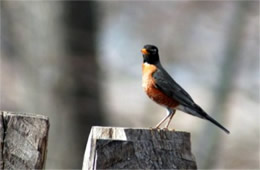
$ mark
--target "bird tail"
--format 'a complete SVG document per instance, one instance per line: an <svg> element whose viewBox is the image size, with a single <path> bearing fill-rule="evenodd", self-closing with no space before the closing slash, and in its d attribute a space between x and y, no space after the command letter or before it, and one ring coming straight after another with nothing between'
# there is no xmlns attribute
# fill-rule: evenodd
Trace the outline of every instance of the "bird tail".
<svg viewBox="0 0 260 170"><path fill-rule="evenodd" d="M215 125L223 130L228 134L230 134L229 130L228 130L215 120L213 118L206 114L207 115L203 118L209 121Z"/></svg>
<svg viewBox="0 0 260 170"><path fill-rule="evenodd" d="M209 121L215 125L220 128L228 134L230 133L229 131L214 119L211 117L202 109L197 105L196 104L191 107L178 107L179 110L185 111L185 112L190 114L194 116L201 117L199 118L205 119Z"/></svg>

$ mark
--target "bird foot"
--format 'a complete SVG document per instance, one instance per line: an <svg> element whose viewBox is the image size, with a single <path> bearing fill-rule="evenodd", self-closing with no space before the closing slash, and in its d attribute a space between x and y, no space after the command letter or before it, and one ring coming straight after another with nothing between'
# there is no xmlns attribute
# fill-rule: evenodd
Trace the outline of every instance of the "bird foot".
<svg viewBox="0 0 260 170"><path fill-rule="evenodd" d="M170 131L177 131L174 129L167 129Z"/></svg>
<svg viewBox="0 0 260 170"><path fill-rule="evenodd" d="M161 128L159 127L150 127L151 130L161 130Z"/></svg>
<svg viewBox="0 0 260 170"><path fill-rule="evenodd" d="M163 130L168 131L175 131L175 129L170 129L166 127L164 128L163 129Z"/></svg>
<svg viewBox="0 0 260 170"><path fill-rule="evenodd" d="M164 127L166 128L154 127L150 127L151 130L155 130L160 131L160 130L167 131L175 131L175 129L171 129Z"/></svg>

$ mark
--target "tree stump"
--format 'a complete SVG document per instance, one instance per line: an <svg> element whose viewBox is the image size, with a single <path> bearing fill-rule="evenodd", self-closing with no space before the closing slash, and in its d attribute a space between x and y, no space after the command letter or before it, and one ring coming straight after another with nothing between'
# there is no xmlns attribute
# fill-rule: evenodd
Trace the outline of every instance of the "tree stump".
<svg viewBox="0 0 260 170"><path fill-rule="evenodd" d="M0 163L1 169L40 169L44 168L45 158L46 157L49 122L48 117L40 115L24 114L20 114L8 112L0 112L0 142L1 146L0 151Z"/></svg>
<svg viewBox="0 0 260 170"><path fill-rule="evenodd" d="M121 128L111 127L92 127L88 140L83 163L83 170L102 169L197 169L196 162L194 157L191 152L190 134L186 132L180 132L164 130L146 129Z"/></svg>

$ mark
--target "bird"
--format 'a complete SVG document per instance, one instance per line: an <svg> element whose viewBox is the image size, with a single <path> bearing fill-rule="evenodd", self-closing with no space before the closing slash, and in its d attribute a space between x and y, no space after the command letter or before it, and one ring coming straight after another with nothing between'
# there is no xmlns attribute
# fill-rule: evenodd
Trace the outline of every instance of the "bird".
<svg viewBox="0 0 260 170"><path fill-rule="evenodd" d="M173 117L177 109L178 110L189 114L209 121L224 131L228 134L230 133L229 131L214 119L207 114L200 106L196 104L188 93L177 83L163 67L160 61L158 48L154 45L146 44L141 50L143 58L142 69L142 86L148 97L158 104L166 108L167 110L167 115L156 125L155 129L160 129L160 126L168 119L169 119L164 129L169 130L168 128Z"/></svg>

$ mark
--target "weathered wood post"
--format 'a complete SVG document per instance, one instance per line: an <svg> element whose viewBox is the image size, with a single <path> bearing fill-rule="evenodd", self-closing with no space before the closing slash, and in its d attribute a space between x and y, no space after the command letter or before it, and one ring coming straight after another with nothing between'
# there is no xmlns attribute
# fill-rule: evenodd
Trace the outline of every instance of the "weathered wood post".
<svg viewBox="0 0 260 170"><path fill-rule="evenodd" d="M0 169L43 169L45 161L47 149L48 132L49 128L49 122L48 117L41 115L26 114L22 114L7 112L0 112L0 165Z"/></svg>
<svg viewBox="0 0 260 170"><path fill-rule="evenodd" d="M88 140L83 163L83 170L102 169L197 169L196 162L194 157L191 152L190 134L186 132L180 132L164 130L142 129L125 128L107 127L92 127Z"/></svg>

